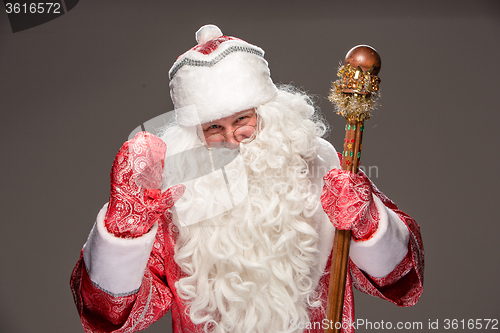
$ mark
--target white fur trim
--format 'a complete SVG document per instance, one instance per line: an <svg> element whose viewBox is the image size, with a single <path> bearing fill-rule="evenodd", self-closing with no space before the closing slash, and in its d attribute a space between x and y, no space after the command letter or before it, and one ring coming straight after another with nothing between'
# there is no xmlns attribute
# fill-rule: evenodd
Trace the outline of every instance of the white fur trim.
<svg viewBox="0 0 500 333"><path fill-rule="evenodd" d="M369 240L363 241L351 241L350 248L350 259L361 269L372 276L377 278L386 276L403 260L406 255L408 250L409 232L406 226L396 213L391 210L384 205L379 198L374 195L373 197L378 210L380 219L377 231L373 235Z"/></svg>
<svg viewBox="0 0 500 333"><path fill-rule="evenodd" d="M318 172L318 176L321 176L321 180L331 169L335 168L340 169L341 167L337 152L331 143L321 138L318 138L320 145L318 149L318 158L322 161L321 165L324 165L330 168L320 175Z"/></svg>
<svg viewBox="0 0 500 333"><path fill-rule="evenodd" d="M192 49L183 54L174 64L170 70L170 92L173 103L176 110L190 106L194 106L199 115L194 120L188 115L184 116L181 112L177 112L179 124L183 126L194 126L229 116L235 113L260 106L273 100L277 94L277 89L271 79L267 61L263 58L265 52L260 48L240 40L229 40L220 44L216 49L207 55Z"/></svg>
<svg viewBox="0 0 500 333"><path fill-rule="evenodd" d="M99 213L86 243L83 248L83 257L90 278L98 287L115 296L120 296L130 294L136 291L140 288L147 263L155 238L158 227L156 222L152 229L146 234L140 237L131 239L119 238L108 232L104 224L104 219L107 209L108 204L106 203Z"/></svg>
<svg viewBox="0 0 500 333"><path fill-rule="evenodd" d="M320 199L324 183L323 178L332 168L340 168L340 162L338 158L337 153L333 146L326 140L319 138L318 140L320 144L317 157L309 163L309 178L313 187L315 195ZM332 252L334 234L335 230L333 225L320 205L313 218L317 225L317 231L320 236L318 246L319 253L317 274L313 277L313 281L318 282L322 272L324 272L327 261Z"/></svg>

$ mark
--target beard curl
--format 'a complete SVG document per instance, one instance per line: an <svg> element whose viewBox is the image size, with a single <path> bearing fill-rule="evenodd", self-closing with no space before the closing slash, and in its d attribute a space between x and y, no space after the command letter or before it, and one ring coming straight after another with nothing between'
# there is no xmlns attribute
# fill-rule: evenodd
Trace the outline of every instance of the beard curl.
<svg viewBox="0 0 500 333"><path fill-rule="evenodd" d="M316 117L314 109L301 94L281 91L276 100L257 108L259 119L258 136L250 143L240 145L242 161L248 180L248 196L235 207L221 214L190 226L179 226L174 259L181 269L184 276L175 284L179 295L188 305L187 311L190 318L195 324L203 324L205 332L292 332L291 321L308 322L308 309L320 305L314 292L317 281L311 278L318 268L318 237L316 226L311 218L320 206L319 198L312 194L311 184L308 178L308 161L316 156L317 138L325 133L327 127ZM213 198L213 184L200 178L187 195L188 199L184 203L194 218L199 209L217 203L218 198ZM182 141L177 134L171 143L165 138L170 149L173 144L180 151L197 144L192 132L185 132ZM193 161L170 160L169 176L192 172ZM171 129L165 133L178 134L187 129Z"/></svg>
<svg viewBox="0 0 500 333"><path fill-rule="evenodd" d="M328 129L328 125L322 118L319 112L312 106L312 102L308 96L290 86L282 86L278 94L275 100L271 102L258 107L256 110L259 117L259 147L268 160L267 164L271 167L279 168L284 166L284 160L291 157L295 154L299 154L306 161L315 157L318 143L316 138L324 136ZM256 144L240 145L242 150L255 148Z"/></svg>

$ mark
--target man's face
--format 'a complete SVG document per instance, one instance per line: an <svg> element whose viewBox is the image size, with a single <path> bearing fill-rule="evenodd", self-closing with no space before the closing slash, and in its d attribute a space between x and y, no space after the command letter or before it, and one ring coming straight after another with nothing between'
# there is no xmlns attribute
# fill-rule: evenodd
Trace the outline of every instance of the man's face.
<svg viewBox="0 0 500 333"><path fill-rule="evenodd" d="M233 149L238 147L239 143L243 142L244 143L254 138L257 122L257 115L254 109L249 109L237 113L233 115L200 125L207 145L211 148L227 147Z"/></svg>

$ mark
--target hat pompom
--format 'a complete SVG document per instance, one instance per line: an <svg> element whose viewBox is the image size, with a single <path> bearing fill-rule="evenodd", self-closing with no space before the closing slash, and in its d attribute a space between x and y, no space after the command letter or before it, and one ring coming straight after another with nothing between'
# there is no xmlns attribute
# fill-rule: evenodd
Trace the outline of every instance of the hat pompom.
<svg viewBox="0 0 500 333"><path fill-rule="evenodd" d="M197 43L200 45L205 43L213 39L223 36L222 32L217 26L213 25L205 25L200 28L195 34Z"/></svg>

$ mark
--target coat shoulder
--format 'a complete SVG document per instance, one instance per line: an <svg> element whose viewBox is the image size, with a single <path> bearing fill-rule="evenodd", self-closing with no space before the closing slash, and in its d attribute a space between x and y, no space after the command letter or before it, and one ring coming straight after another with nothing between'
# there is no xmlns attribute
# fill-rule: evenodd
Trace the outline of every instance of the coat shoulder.
<svg viewBox="0 0 500 333"><path fill-rule="evenodd" d="M340 168L340 161L337 152L331 143L324 139L318 138L319 145L317 153L318 153L316 160L317 159L319 163L327 167L328 171L334 168Z"/></svg>

